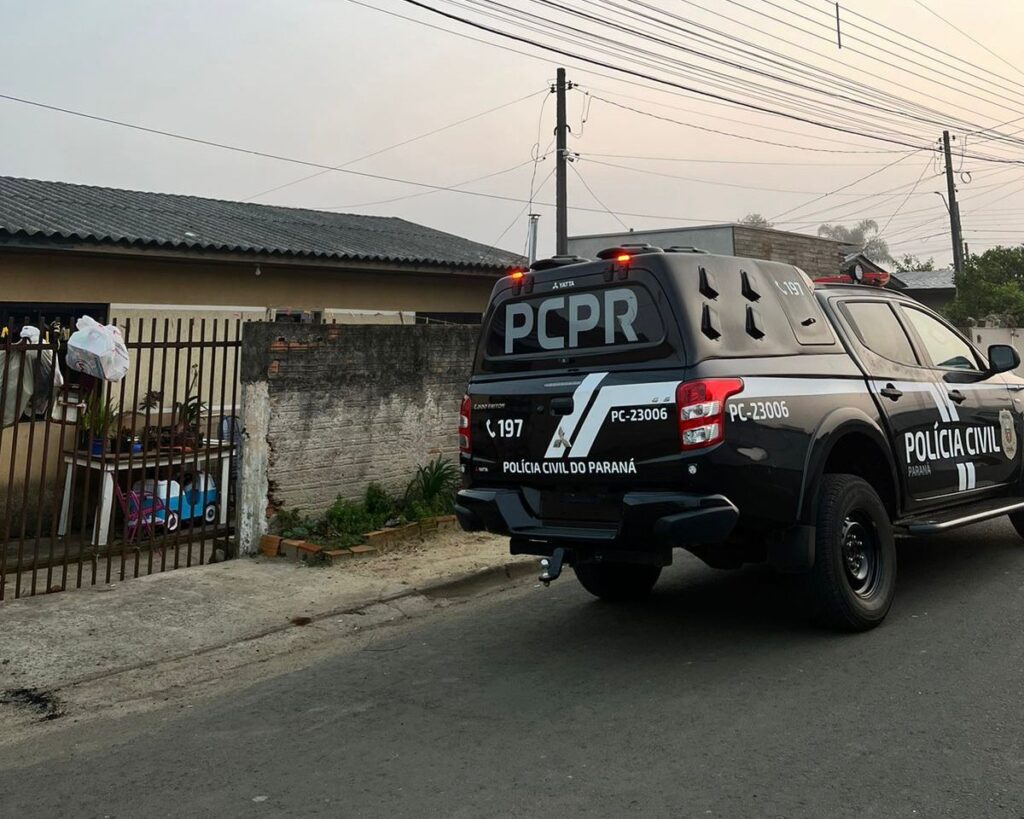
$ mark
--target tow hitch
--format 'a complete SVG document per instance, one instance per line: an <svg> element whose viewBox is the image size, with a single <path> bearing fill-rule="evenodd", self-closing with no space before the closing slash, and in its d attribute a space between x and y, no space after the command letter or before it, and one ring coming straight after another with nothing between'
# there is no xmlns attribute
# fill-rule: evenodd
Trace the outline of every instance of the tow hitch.
<svg viewBox="0 0 1024 819"><path fill-rule="evenodd" d="M565 554L565 549L560 547L554 549L550 558L543 558L539 561L543 571L539 579L546 587L550 585L551 581L555 580L561 575Z"/></svg>

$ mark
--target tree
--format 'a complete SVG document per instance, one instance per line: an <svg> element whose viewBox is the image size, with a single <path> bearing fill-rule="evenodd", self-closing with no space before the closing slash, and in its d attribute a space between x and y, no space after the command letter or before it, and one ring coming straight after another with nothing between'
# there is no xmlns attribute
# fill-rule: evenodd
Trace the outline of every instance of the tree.
<svg viewBox="0 0 1024 819"><path fill-rule="evenodd" d="M739 224L754 227L769 229L773 227L773 223L769 221L766 217L759 213L749 213L739 220Z"/></svg>
<svg viewBox="0 0 1024 819"><path fill-rule="evenodd" d="M868 258L877 263L892 262L887 243L878 234L878 223L871 219L863 219L851 228L843 225L823 224L818 228L818 235L824 238L832 239L857 248Z"/></svg>
<svg viewBox="0 0 1024 819"><path fill-rule="evenodd" d="M930 258L926 261L922 261L915 256L910 254L906 254L894 261L896 272L929 271L935 271L934 259Z"/></svg>
<svg viewBox="0 0 1024 819"><path fill-rule="evenodd" d="M978 320L991 316L996 316L1013 326L1024 326L1024 245L1015 247L998 246L978 255L971 255L966 260L963 272L954 277L958 293L946 310L948 317L961 326L969 325L969 319Z"/></svg>

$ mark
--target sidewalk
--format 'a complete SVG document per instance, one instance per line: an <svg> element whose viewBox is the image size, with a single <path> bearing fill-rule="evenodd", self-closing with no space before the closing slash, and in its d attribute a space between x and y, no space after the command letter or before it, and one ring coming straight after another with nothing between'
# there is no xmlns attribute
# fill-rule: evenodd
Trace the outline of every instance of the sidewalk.
<svg viewBox="0 0 1024 819"><path fill-rule="evenodd" d="M190 661L215 655L221 671L245 662L246 653L258 662L317 636L293 637L307 623L337 625L357 619L356 627L431 609L436 600L510 582L536 573L535 560L509 558L506 537L452 532L437 534L416 545L382 555L350 560L337 567L309 567L280 558L246 558L162 573L109 585L6 602L0 606L0 697L13 690L36 689L63 700L71 688L93 688L107 704L114 702L115 677L135 677L140 686L140 670L151 669L150 684L181 684L174 674L188 678ZM0 705L0 717L11 705Z"/></svg>

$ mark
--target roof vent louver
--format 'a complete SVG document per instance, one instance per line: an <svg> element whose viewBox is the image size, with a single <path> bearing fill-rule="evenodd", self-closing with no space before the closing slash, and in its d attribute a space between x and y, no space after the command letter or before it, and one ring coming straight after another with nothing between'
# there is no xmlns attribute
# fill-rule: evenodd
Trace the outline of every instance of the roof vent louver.
<svg viewBox="0 0 1024 819"><path fill-rule="evenodd" d="M755 290L751 283L749 274L745 271L741 269L741 291L743 296L750 301L757 301L761 298L760 293Z"/></svg>
<svg viewBox="0 0 1024 819"><path fill-rule="evenodd" d="M666 253L690 253L707 254L706 250L692 246L686 246L674 245L664 249Z"/></svg>
<svg viewBox="0 0 1024 819"><path fill-rule="evenodd" d="M531 270L538 271L547 270L565 266L587 262L590 260L574 255L557 255L552 257L535 261L530 267Z"/></svg>
<svg viewBox="0 0 1024 819"><path fill-rule="evenodd" d="M718 328L718 316L717 312L707 304L704 304L702 308L701 321L701 330L704 335L712 340L717 340L721 337L721 333Z"/></svg>
<svg viewBox="0 0 1024 819"><path fill-rule="evenodd" d="M699 290L702 295L710 299L716 299L719 294L719 292L715 285L716 283L713 275L708 273L702 265L699 269Z"/></svg>
<svg viewBox="0 0 1024 819"><path fill-rule="evenodd" d="M747 334L756 340L763 338L765 334L762 328L763 324L760 314L752 305L747 305L746 312L745 327Z"/></svg>

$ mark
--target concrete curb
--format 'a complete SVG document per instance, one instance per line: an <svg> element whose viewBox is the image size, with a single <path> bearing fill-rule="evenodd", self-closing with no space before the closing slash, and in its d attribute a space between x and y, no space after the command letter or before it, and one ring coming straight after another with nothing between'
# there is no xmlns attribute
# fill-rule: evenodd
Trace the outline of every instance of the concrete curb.
<svg viewBox="0 0 1024 819"><path fill-rule="evenodd" d="M388 605L411 597L424 597L432 600L445 598L477 596L489 591L507 587L519 579L535 574L538 570L535 559L531 558L491 566L451 578L444 578L381 597L369 598L358 603L313 614L301 625L289 621L225 642L202 647L188 653L153 659L144 663L102 670L64 683L54 690L64 690L95 682L101 679L148 668L170 662L179 662L213 653L229 646L259 640L284 631L342 615L358 613L376 605Z"/></svg>
<svg viewBox="0 0 1024 819"><path fill-rule="evenodd" d="M487 567L452 578L446 579L419 587L416 591L427 598L462 597L472 596L510 583L527 576L539 574L540 569L535 558L509 561L502 564Z"/></svg>

